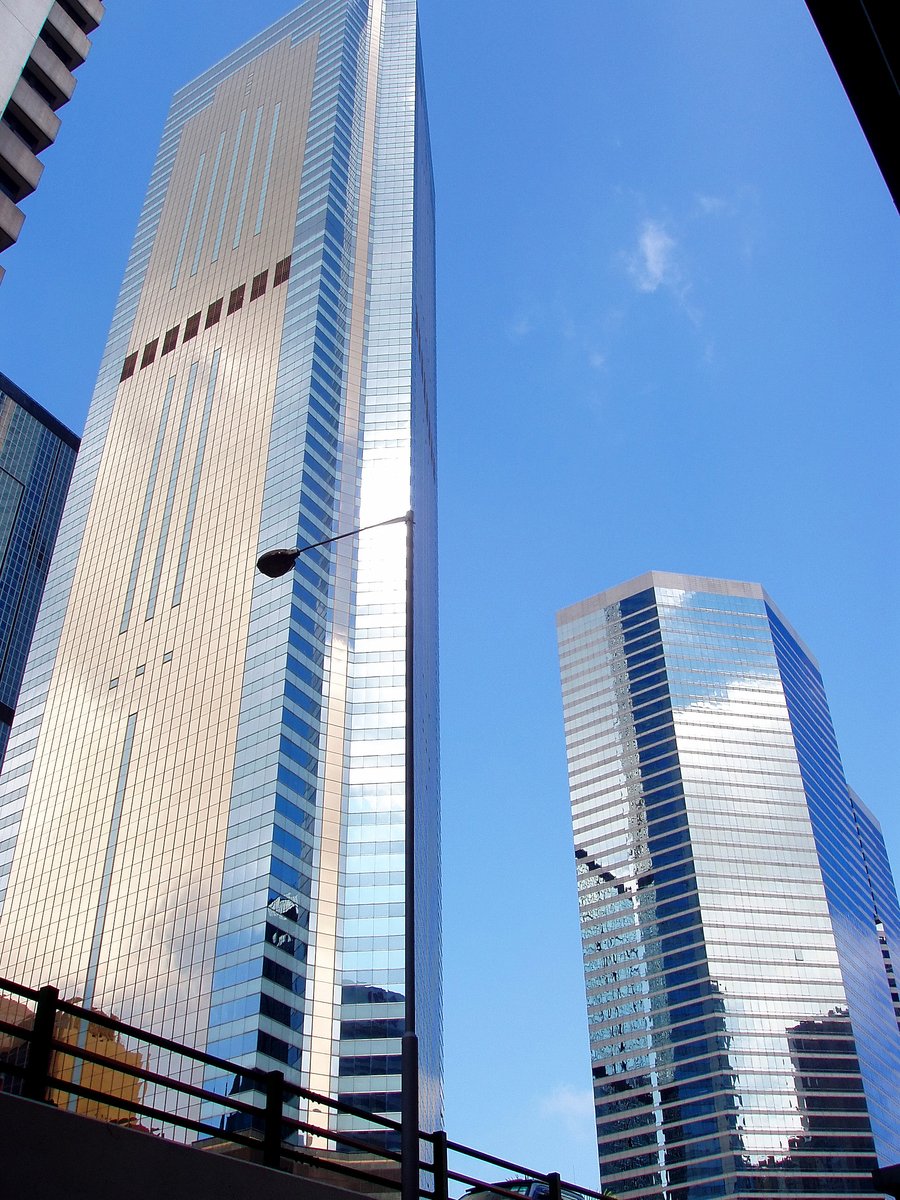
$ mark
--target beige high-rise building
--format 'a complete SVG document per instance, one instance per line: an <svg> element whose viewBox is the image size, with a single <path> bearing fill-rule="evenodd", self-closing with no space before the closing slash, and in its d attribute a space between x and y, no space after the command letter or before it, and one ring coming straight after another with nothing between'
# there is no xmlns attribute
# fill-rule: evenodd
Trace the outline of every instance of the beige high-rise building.
<svg viewBox="0 0 900 1200"><path fill-rule="evenodd" d="M38 155L55 141L60 124L57 112L72 96L76 83L73 73L85 60L90 48L89 34L96 29L105 12L102 0L0 0L0 252L16 242L25 218L19 203L34 191L44 170ZM5 268L0 265L0 281Z"/></svg>
<svg viewBox="0 0 900 1200"><path fill-rule="evenodd" d="M104 354L0 783L0 975L31 985L49 984L136 1024L244 1064L285 1071L288 1080L383 1113L398 1113L404 1003L405 525L372 530L301 558L292 577L269 581L253 569L261 549L307 544L415 509L417 669L418 998L422 1124L435 1123L441 1110L433 252L432 182L414 0L310 0L175 94ZM239 1082L211 1073L208 1085L232 1091Z"/></svg>

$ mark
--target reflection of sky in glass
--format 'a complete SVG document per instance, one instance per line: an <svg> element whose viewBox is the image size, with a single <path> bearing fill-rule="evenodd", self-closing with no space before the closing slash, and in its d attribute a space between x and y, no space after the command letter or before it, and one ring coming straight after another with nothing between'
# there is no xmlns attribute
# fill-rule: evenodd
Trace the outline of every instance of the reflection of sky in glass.
<svg viewBox="0 0 900 1200"><path fill-rule="evenodd" d="M816 667L755 587L714 582L710 591L689 579L635 594L617 588L614 604L600 596L560 615L560 648L603 1182L615 1189L657 1188L685 1197L698 1185L751 1190L803 1186L815 1195L859 1192L874 1161L862 1090L864 1078L877 1138L879 1097L886 1081L900 1082L895 1063L900 1043L878 942L858 839L840 848L859 876L854 885L855 947L846 945L846 909L828 890L827 846L831 828L850 819L850 806ZM779 636L804 665L803 687L791 689ZM816 746L828 787L803 766L803 745ZM885 1066L873 1072L871 1047L877 1046ZM814 713L804 734L797 711ZM890 1157L894 1149L883 1137L878 1148ZM861 980L879 1000L863 998ZM842 1129L840 1154L832 1130Z"/></svg>
<svg viewBox="0 0 900 1200"><path fill-rule="evenodd" d="M802 968L797 957L828 911L823 899L797 904L797 888L816 888L817 865L811 831L802 828L804 802L776 661L760 601L753 612L727 610L721 598L687 593L671 608L663 591L659 610L684 790L690 816L694 866L702 906L709 969L725 998L730 1060L741 1075L739 1085L745 1115L738 1123L745 1152L757 1161L774 1152L788 1153L790 1136L803 1132L786 1029L796 1021ZM762 974L767 995L746 995L746 985ZM791 933L784 934L785 914L791 913ZM790 840L790 862L785 859L785 840ZM778 798L778 818L773 817L773 799ZM843 1002L840 987L831 1002ZM765 946L765 967L758 960Z"/></svg>

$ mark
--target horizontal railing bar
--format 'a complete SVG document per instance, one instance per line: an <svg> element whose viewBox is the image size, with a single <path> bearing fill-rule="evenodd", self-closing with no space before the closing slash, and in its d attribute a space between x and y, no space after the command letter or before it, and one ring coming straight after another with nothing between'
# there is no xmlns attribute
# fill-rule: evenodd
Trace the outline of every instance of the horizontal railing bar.
<svg viewBox="0 0 900 1200"><path fill-rule="evenodd" d="M230 1141L256 1149L261 1148L261 1140L251 1138L239 1133L230 1131L226 1133L221 1130L190 1118L118 1097L113 1097L83 1085L49 1076L46 1079L47 1087L92 1100L112 1108L118 1108L158 1120L163 1123L176 1125L225 1141Z"/></svg>
<svg viewBox="0 0 900 1200"><path fill-rule="evenodd" d="M345 1114L377 1124L400 1133L401 1128L400 1123L379 1114L369 1113L338 1100L328 1097L298 1089L298 1093L307 1099L311 1099L315 1102L324 1104Z"/></svg>
<svg viewBox="0 0 900 1200"><path fill-rule="evenodd" d="M519 1164L478 1151L459 1143L452 1142L448 1140L447 1149L495 1166L501 1167L518 1175L534 1178L547 1182L547 1177Z"/></svg>
<svg viewBox="0 0 900 1200"><path fill-rule="evenodd" d="M223 1071L227 1074L237 1074L261 1083L260 1092L264 1094L267 1071L256 1067L246 1067L184 1045L128 1024L116 1018L62 1000L57 1003L57 1009L79 1019L98 1024L124 1035ZM320 1094L286 1081L286 1093L294 1095L398 1132L402 1129L400 1123L379 1114L369 1113L331 1097Z"/></svg>
<svg viewBox="0 0 900 1200"><path fill-rule="evenodd" d="M448 1179L489 1191L503 1197L510 1197L514 1200L522 1200L521 1193L514 1193L495 1185L488 1184L448 1168L447 1174ZM490 1160L495 1163L510 1167L516 1175L549 1183L547 1176L535 1171L496 1160ZM560 1187L566 1187L594 1200L606 1200L602 1194L584 1186L560 1179ZM489 1156L470 1150L465 1152L468 1157L487 1161ZM448 1143L448 1149L452 1144Z"/></svg>
<svg viewBox="0 0 900 1200"><path fill-rule="evenodd" d="M137 1079L142 1082L150 1083L187 1096L219 1105L225 1108L263 1117L265 1111L263 1106L256 1106L241 1100L224 1098L219 1094L180 1080L125 1063L120 1060L112 1059L82 1047L54 1039L51 1043L53 1049L80 1061L85 1061L109 1068L120 1074L124 1074Z"/></svg>
<svg viewBox="0 0 900 1200"><path fill-rule="evenodd" d="M252 1149L260 1149L261 1139L226 1130L139 1102L135 1102L48 1075L47 1086L152 1119ZM390 1178L321 1157L308 1148L300 1149L284 1143L281 1154L289 1159L399 1190L400 1184ZM383 1159L399 1163L402 1158L400 1154L385 1147L374 1147L347 1131L338 1131L298 1121L285 1114L283 1124L297 1130L344 1144ZM219 1095L149 1072L144 1077L147 1082L158 1083L226 1109L262 1118L265 1110L241 1101L229 1100ZM76 1058L80 1056L99 1065L109 1066L140 1078L138 1071L120 1062L68 1044L54 1041L53 1047ZM460 1144L448 1142L448 1148L472 1158L508 1168L518 1175L540 1179L541 1173L475 1151ZM454 1170L447 1170L448 1179L515 1200L521 1200L520 1195ZM561 1181L561 1186L569 1187L597 1200L605 1200L601 1194L582 1185ZM27 1068L11 1063L3 1063L0 1072L24 1077ZM434 1165L420 1159L419 1169L431 1174ZM434 1191L422 1188L421 1196L433 1199ZM423 1140L433 1140L433 1134L422 1133Z"/></svg>
<svg viewBox="0 0 900 1200"><path fill-rule="evenodd" d="M244 1068L237 1064L139 1028L95 1010L84 1009L67 1001L60 1000L57 1004L57 1010L79 1019L111 1029L116 1032L179 1055L193 1061L198 1061L221 1070L228 1074L237 1073L264 1081L266 1074L261 1068L251 1067Z"/></svg>
<svg viewBox="0 0 900 1200"><path fill-rule="evenodd" d="M140 1080L226 1109L264 1118L265 1108L236 1098L230 1098L193 1084L101 1055L84 1047L54 1039L51 1043L53 1049L77 1060L87 1061ZM328 1138L356 1148L361 1148L392 1161L400 1162L401 1154L387 1149L379 1150L360 1142L352 1136L353 1132L363 1135L368 1131L340 1131L316 1126L285 1113L282 1119L284 1124L295 1130Z"/></svg>
<svg viewBox="0 0 900 1200"><path fill-rule="evenodd" d="M53 1008L79 1021L109 1029L115 1033L247 1082L246 1090L266 1095L267 1070L226 1060L66 1000L56 999ZM153 1071L102 1055L83 1047L53 1039L52 1049L78 1060L89 1062L129 1077L224 1110L264 1120L265 1108ZM252 1148L261 1148L262 1140L215 1128L196 1120L47 1076L46 1086L221 1140ZM365 1143L368 1129L352 1130L325 1129L284 1113L283 1127L328 1140L397 1164L403 1160L401 1153ZM344 1101L308 1090L287 1080L285 1084L285 1098L322 1106L325 1110L349 1116L369 1126L401 1132L401 1123L387 1116L365 1111ZM314 1152L285 1145L281 1152L290 1159L395 1188L401 1186L392 1180L317 1156ZM551 1176L447 1139L445 1150L550 1185ZM518 1194L449 1169L447 1179L489 1191L506 1200L521 1200ZM0 977L0 990L36 1003L41 1002L41 992ZM32 1046L34 1030L0 1020L0 1031ZM604 1200L602 1193L561 1179L560 1186L572 1188L591 1200ZM0 1065L0 1074L26 1078L28 1066L7 1063ZM438 1134L419 1130L419 1137L434 1144ZM433 1174L433 1164L419 1160L419 1169ZM421 1190L422 1197L435 1197L434 1191Z"/></svg>
<svg viewBox="0 0 900 1200"><path fill-rule="evenodd" d="M264 1119L265 1109L234 1098L228 1098L195 1085L113 1059L82 1047L54 1039L51 1043L53 1049L75 1059L92 1063L174 1092L179 1095L185 1095L225 1109ZM281 1122L294 1130L326 1138L390 1161L400 1162L402 1155L386 1148L376 1148L353 1136L353 1131L364 1137L366 1130L346 1131L323 1128L284 1114ZM104 1093L111 1102L119 1098L108 1093Z"/></svg>
<svg viewBox="0 0 900 1200"><path fill-rule="evenodd" d="M481 1188L485 1186L481 1180L448 1169L447 1175L449 1180L466 1184L472 1187L477 1187Z"/></svg>
<svg viewBox="0 0 900 1200"><path fill-rule="evenodd" d="M0 1020L0 1031L25 1041L30 1041L32 1037L33 1031L31 1028L24 1027L12 1024L12 1023Z"/></svg>
<svg viewBox="0 0 900 1200"><path fill-rule="evenodd" d="M63 1011L79 1020L100 1025L124 1035L179 1055L184 1058L223 1070L227 1074L238 1074L261 1084L260 1093L264 1093L267 1072L261 1068L247 1067L217 1057L129 1025L114 1018L60 1000L57 1006L57 1011ZM288 1095L323 1105L359 1119L399 1132L401 1127L399 1123L388 1117L368 1112L328 1096L305 1089L286 1080L286 1091ZM31 1040L31 1030L20 1030L24 1040ZM19 1027L11 1027L9 1032L19 1031Z"/></svg>
<svg viewBox="0 0 900 1200"><path fill-rule="evenodd" d="M447 1149L478 1161L501 1167L517 1175L526 1177L549 1183L549 1175L539 1172L516 1163L493 1156L447 1139ZM604 1200L602 1194L580 1185L561 1179L561 1186L568 1187L596 1200ZM447 1176L457 1182L463 1182L482 1187L481 1181L456 1173L450 1170ZM433 1142L434 1134L421 1133L421 1137ZM497 1188L487 1188L504 1195L508 1194Z"/></svg>
<svg viewBox="0 0 900 1200"><path fill-rule="evenodd" d="M141 1116L157 1120L164 1124L171 1124L203 1134L215 1139L239 1144L255 1150L262 1150L262 1138L253 1138L235 1131L226 1131L196 1120L123 1098L113 1097L86 1086L48 1076L46 1086L105 1104L112 1108L121 1108ZM307 1148L302 1149L283 1144L281 1148L281 1155L295 1161L363 1179L369 1183L383 1184L399 1190L399 1183L348 1164L339 1164L320 1157ZM366 1150L380 1156L380 1151L366 1145ZM262 1115L261 1110L254 1110L254 1115Z"/></svg>
<svg viewBox="0 0 900 1200"><path fill-rule="evenodd" d="M0 991L8 991L21 996L37 1001L39 996L38 991L4 978L0 978Z"/></svg>
<svg viewBox="0 0 900 1200"><path fill-rule="evenodd" d="M549 1183L549 1174L545 1174L523 1166L485 1153L448 1139L446 1144L448 1152L452 1151L477 1160L501 1167L519 1175ZM560 1186L570 1188L596 1200L605 1200L605 1195L576 1183L561 1179ZM467 1182L484 1187L480 1181L448 1171L448 1177L458 1182ZM420 1137L434 1144L437 1134L420 1131Z"/></svg>
<svg viewBox="0 0 900 1200"><path fill-rule="evenodd" d="M457 1182L462 1182L499 1196L510 1198L510 1200L522 1200L522 1194L518 1192L514 1192L496 1185L490 1184L448 1171L448 1179L452 1179Z"/></svg>
<svg viewBox="0 0 900 1200"><path fill-rule="evenodd" d="M594 1200L607 1200L608 1192L606 1195L576 1183L561 1179L560 1184L560 1188L568 1188Z"/></svg>
<svg viewBox="0 0 900 1200"><path fill-rule="evenodd" d="M291 1118L284 1118L284 1123L289 1124L306 1133L332 1140L341 1142L354 1148L363 1150L374 1156L399 1163L402 1157L400 1153L383 1148L377 1148L353 1136L355 1132L363 1138L367 1131L363 1130L355 1131L336 1131L327 1127L323 1128Z"/></svg>
<svg viewBox="0 0 900 1200"><path fill-rule="evenodd" d="M347 1164L320 1158L311 1150L300 1150L286 1145L282 1150L283 1156L295 1161L354 1177L379 1186L386 1186L399 1191L401 1186L399 1182Z"/></svg>

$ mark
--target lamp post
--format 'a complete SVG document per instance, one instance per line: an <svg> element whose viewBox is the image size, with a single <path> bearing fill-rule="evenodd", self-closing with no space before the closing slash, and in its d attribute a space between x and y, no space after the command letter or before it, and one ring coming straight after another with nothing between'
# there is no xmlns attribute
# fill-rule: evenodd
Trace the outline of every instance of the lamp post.
<svg viewBox="0 0 900 1200"><path fill-rule="evenodd" d="M414 632L413 577L414 558L413 543L414 521L413 511L409 510L406 514L344 532L318 542L288 549L274 549L263 553L257 561L258 571L271 578L280 577L293 570L297 560L303 553L378 527L404 522L406 526L405 701L405 829L404 852L404 988L405 1012L401 1064L401 1200L419 1200L418 1043L416 1029L415 944L415 819Z"/></svg>

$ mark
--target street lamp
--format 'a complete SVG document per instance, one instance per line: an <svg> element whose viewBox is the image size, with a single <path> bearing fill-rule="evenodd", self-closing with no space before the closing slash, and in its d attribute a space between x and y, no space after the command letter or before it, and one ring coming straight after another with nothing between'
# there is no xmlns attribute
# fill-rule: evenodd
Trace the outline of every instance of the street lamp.
<svg viewBox="0 0 900 1200"><path fill-rule="evenodd" d="M414 666L413 543L414 517L411 509L406 514L357 528L311 544L287 549L275 549L264 552L257 561L257 570L272 579L290 573L303 553L378 527L404 522L406 526L406 614L405 669L405 750L404 939L405 1011L401 1066L401 1200L419 1200L418 1046L416 1028L415 959L415 853Z"/></svg>

